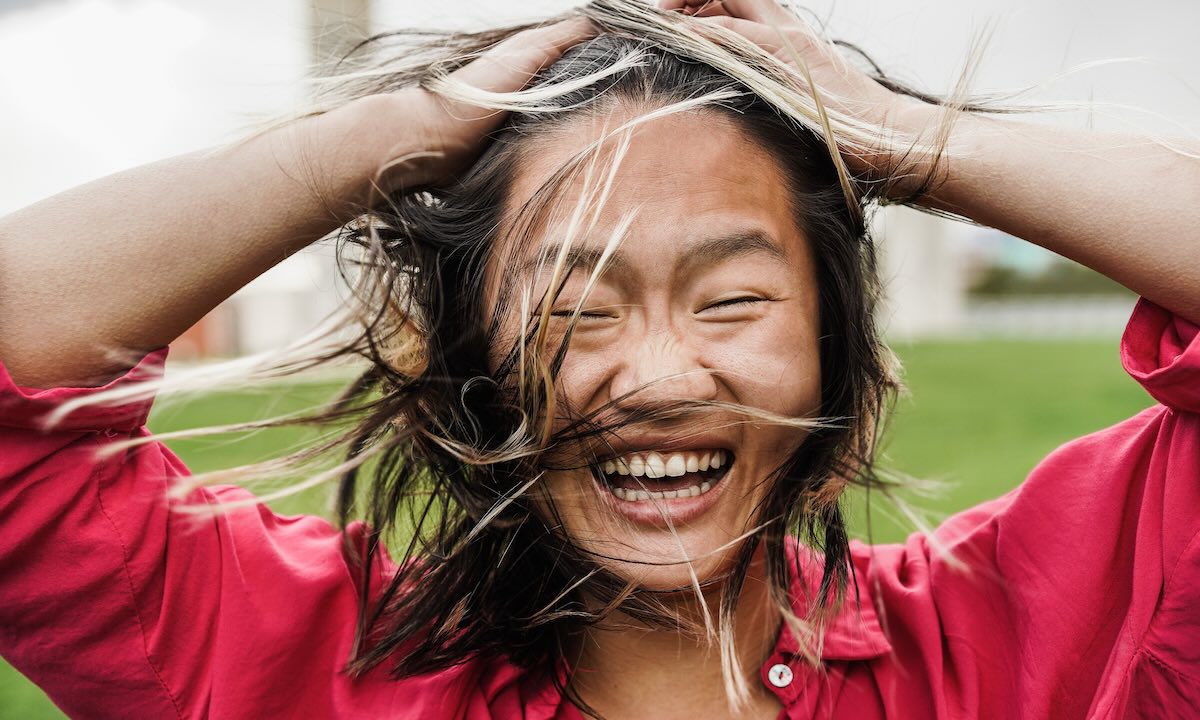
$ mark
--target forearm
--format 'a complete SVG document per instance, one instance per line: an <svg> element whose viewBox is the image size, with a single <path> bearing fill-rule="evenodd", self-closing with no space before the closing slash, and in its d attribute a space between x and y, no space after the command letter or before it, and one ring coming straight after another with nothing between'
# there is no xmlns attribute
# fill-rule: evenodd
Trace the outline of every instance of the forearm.
<svg viewBox="0 0 1200 720"><path fill-rule="evenodd" d="M405 125L401 110L392 98L366 98L325 115L278 128L237 146L183 156L123 172L57 195L0 220L0 356L19 383L35 386L96 380L123 370L106 355L111 347L140 351L168 344L229 295L277 263L346 221L354 205L368 199L371 181L383 161L404 152L399 140Z"/></svg>
<svg viewBox="0 0 1200 720"><path fill-rule="evenodd" d="M1002 118L964 115L957 124L949 140L952 157L944 169L944 182L937 184L924 202L931 207L952 211L1034 243L1101 272L1160 305L1194 321L1200 321L1200 169L1200 161L1154 144L1149 139L1056 128Z"/></svg>

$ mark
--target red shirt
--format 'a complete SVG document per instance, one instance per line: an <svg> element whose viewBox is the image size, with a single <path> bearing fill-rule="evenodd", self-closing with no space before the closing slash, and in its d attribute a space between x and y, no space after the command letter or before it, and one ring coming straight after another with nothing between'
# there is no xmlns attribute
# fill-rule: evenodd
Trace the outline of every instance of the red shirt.
<svg viewBox="0 0 1200 720"><path fill-rule="evenodd" d="M807 669L795 655L797 641L784 631L762 670L762 681L785 705L781 718L1061 718L1196 717L1200 709L1200 349L1197 326L1141 300L1120 346L1125 369L1160 403L1119 424L1067 444L1047 457L1018 489L946 520L930 538L914 532L903 544L851 545L862 610L851 601L825 637L823 673ZM430 676L394 682L378 671L356 681L341 674L355 628L355 595L338 530L317 517L279 517L262 505L202 521L168 512L163 490L187 469L166 447L155 443L99 461L90 452L116 438L143 433L151 401L82 410L51 432L40 432L38 420L59 402L95 391L83 388L21 389L0 369L0 652L73 716L125 718L579 718L551 687L501 660L476 661ZM111 385L157 373L167 352L162 348ZM249 497L241 488L225 487L202 491L213 502ZM963 573L934 550L939 542L972 568Z"/></svg>

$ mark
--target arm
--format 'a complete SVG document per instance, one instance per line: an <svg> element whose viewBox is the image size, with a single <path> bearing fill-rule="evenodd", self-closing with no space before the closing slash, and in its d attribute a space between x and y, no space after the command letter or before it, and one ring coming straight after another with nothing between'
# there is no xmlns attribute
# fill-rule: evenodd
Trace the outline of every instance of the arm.
<svg viewBox="0 0 1200 720"><path fill-rule="evenodd" d="M42 201L0 220L0 355L18 384L41 387L72 383L91 384L124 368L109 366L104 349L114 346L137 351L166 345L217 304L258 275L338 225L350 208L349 201L325 208L319 198L365 198L368 182L381 160L394 150L399 134L382 115L398 115L395 126L404 127L403 98L376 97L362 99L329 114L276 130L231 148L182 156L109 176ZM306 161L325 169L318 188L306 186Z"/></svg>
<svg viewBox="0 0 1200 720"><path fill-rule="evenodd" d="M195 517L175 512L166 495L187 469L160 441L112 452L114 443L145 436L150 399L84 406L47 431L46 413L97 391L93 386L34 389L28 385L66 385L74 374L118 376L104 390L139 385L158 376L166 348L148 355L126 374L107 364L99 344L145 349L162 345L240 285L333 227L364 200L378 167L413 148L434 154L433 160L385 180L407 186L441 182L469 159L500 115L448 104L420 91L364 99L220 151L183 157L100 180L0 221L0 592L0 654L40 686L70 715L82 717L381 717L394 715L404 691L382 673L354 679L343 671L354 639L360 568L347 563L347 544L364 542L363 527L352 523L344 533L318 517L279 517L260 505ZM458 71L460 81L493 90L515 89L590 28L571 21L517 35ZM196 506L253 501L251 494L234 487L204 487L185 498Z"/></svg>
<svg viewBox="0 0 1200 720"><path fill-rule="evenodd" d="M110 347L140 352L168 344L229 295L277 263L347 221L368 200L379 169L391 159L416 153L422 161L404 164L387 183L410 186L443 181L476 154L483 136L501 120L501 113L451 105L417 88L389 95L364 97L323 115L298 121L228 148L182 156L107 177L43 201L0 220L0 355L18 385L45 387L72 382L99 383L127 369L105 355ZM499 91L519 89L541 68L592 31L586 20L572 20L519 33L456 72L457 78L481 88Z"/></svg>
<svg viewBox="0 0 1200 720"><path fill-rule="evenodd" d="M396 691L354 681L341 671L353 640L360 573L346 554L347 542L359 547L364 535L357 523L340 530L318 517L280 517L260 505L197 517L177 512L166 496L187 468L158 441L98 458L96 452L132 437L143 437L151 399L83 408L49 433L42 430L44 414L60 404L98 391L94 388L25 389L14 386L0 362L0 610L0 654L45 691L68 716L93 718L306 717L385 717ZM155 351L105 389L115 389L157 378L167 349ZM198 488L186 500L195 506L254 500L248 491L226 486Z"/></svg>
<svg viewBox="0 0 1200 720"><path fill-rule="evenodd" d="M1200 186L1200 158L1183 155L1147 139L1044 126L1007 119L961 113L950 136L951 158L940 183L920 202L930 207L951 211L1039 245L1104 274L1159 305L1195 322L1200 322ZM914 103L896 116L914 132L937 125L936 109Z"/></svg>
<svg viewBox="0 0 1200 720"><path fill-rule="evenodd" d="M929 207L951 211L1034 243L1093 268L1152 301L1191 320L1200 322L1200 235L1200 160L1157 145L1149 139L1056 128L963 112L956 115L948 143L948 162L938 169L932 190L919 201ZM731 29L788 63L799 52L817 85L839 111L860 117L892 133L931 142L945 110L891 92L842 60L833 46L819 38L775 0L660 0L660 5L703 18L703 22ZM870 179L884 179L898 158L845 156L853 171ZM1200 156L1200 146L1189 147L1191 154Z"/></svg>

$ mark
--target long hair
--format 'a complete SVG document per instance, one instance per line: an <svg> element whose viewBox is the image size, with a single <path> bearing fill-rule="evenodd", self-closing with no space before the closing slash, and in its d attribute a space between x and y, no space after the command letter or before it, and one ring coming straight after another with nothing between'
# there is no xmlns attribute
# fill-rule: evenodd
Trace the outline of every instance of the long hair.
<svg viewBox="0 0 1200 720"><path fill-rule="evenodd" d="M876 471L873 450L897 383L894 359L881 339L874 312L881 290L867 218L893 180L918 168L933 182L945 129L932 142L893 136L827 109L794 69L732 33L628 0L597 0L575 11L599 26L599 35L570 49L520 93L485 93L456 82L449 73L528 25L476 33L393 33L370 39L325 84L314 115L361 97L413 87L509 112L476 163L445 187L404 188L380 198L337 234L339 265L353 291L343 314L284 352L232 363L201 379L279 377L356 355L366 367L333 403L310 413L193 432L202 433L310 423L330 429L323 441L287 457L185 479L175 493L181 498L202 484L292 477L296 482L264 500L325 482L337 482L337 515L343 526L362 518L369 529L365 544L346 547L360 573L358 632L348 670L360 674L383 664L398 678L444 669L474 658L503 658L534 671L553 671L576 633L618 610L646 624L695 632L720 644L731 697L747 693L731 644L733 611L751 560L763 552L771 597L789 625L816 631L843 600L849 583L849 541L839 499L851 483L892 497L895 484ZM821 402L819 419L782 417L751 407L689 402L647 410L614 427L598 421L609 406L581 415L555 397L556 378L572 336L548 331L549 313L568 276L586 271L559 255L540 258L556 279L541 297L517 283L501 282L501 303L490 313L484 300L488 263L551 217L567 225L566 245L594 226L634 125L674 112L714 112L770 153L786 181L796 222L810 242L819 286ZM766 479L770 487L720 583L718 615L698 629L679 618L657 594L618 577L565 533L540 482L548 469L589 466L613 436L633 425L691 417L703 411L806 430L805 442ZM524 204L507 214L513 179L542 138L578 119L619 105L636 110L634 118L586 145ZM825 554L823 574L807 615L797 614L789 580L800 573L789 537ZM841 155L877 151L881 145L913 160L882 181L870 183L849 173ZM521 332L507 347L498 347L500 321L508 312L522 318ZM578 206L563 209L559 190L574 179L591 190ZM124 391L112 401L172 386L163 381ZM587 270L593 283L603 265ZM887 86L905 90L877 72Z"/></svg>

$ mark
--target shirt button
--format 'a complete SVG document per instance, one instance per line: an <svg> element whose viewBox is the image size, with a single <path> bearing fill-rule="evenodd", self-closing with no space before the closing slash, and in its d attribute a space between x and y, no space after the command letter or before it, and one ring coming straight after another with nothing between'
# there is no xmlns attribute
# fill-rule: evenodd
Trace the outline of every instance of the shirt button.
<svg viewBox="0 0 1200 720"><path fill-rule="evenodd" d="M782 664L775 664L768 670L768 678L771 684L778 688L784 688L790 685L793 679L793 671L788 665Z"/></svg>

